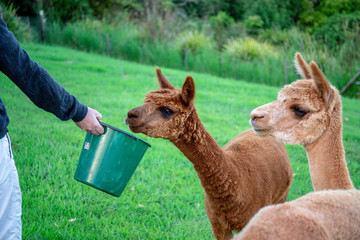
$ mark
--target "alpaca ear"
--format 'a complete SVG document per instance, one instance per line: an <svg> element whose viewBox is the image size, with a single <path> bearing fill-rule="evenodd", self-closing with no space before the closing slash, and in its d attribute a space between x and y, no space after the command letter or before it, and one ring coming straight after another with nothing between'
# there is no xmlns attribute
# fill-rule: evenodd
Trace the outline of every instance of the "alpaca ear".
<svg viewBox="0 0 360 240"><path fill-rule="evenodd" d="M156 68L156 72L159 84L162 90L163 89L174 89L174 85L173 87L170 83L165 77L162 73L160 69L161 68Z"/></svg>
<svg viewBox="0 0 360 240"><path fill-rule="evenodd" d="M304 60L300 53L298 51L295 55L295 67L297 71L298 74L302 76L307 80L310 80L311 78L310 70L308 65Z"/></svg>
<svg viewBox="0 0 360 240"><path fill-rule="evenodd" d="M194 101L195 95L195 84L193 79L191 76L187 76L187 77L183 85L182 90L181 97L185 105L189 105Z"/></svg>
<svg viewBox="0 0 360 240"><path fill-rule="evenodd" d="M318 92L326 103L329 103L332 97L332 91L331 86L329 82L324 75L315 62L312 61L310 64L311 76L315 84L317 92Z"/></svg>

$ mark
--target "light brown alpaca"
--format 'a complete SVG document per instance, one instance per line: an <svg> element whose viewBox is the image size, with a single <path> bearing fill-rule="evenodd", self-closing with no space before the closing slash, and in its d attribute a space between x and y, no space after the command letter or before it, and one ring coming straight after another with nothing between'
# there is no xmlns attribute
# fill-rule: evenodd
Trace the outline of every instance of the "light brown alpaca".
<svg viewBox="0 0 360 240"><path fill-rule="evenodd" d="M212 225L214 235L218 239L231 239L233 230L240 231L255 213L262 207L267 205L286 201L289 187L292 180L292 169L284 145L276 141L271 137L263 138L255 135L251 129L239 134L222 148L217 143L204 127L197 113L194 105L195 91L195 83L191 76L187 77L181 89L175 89L168 81L159 69L155 69L161 89L157 91L152 91L147 94L143 105L129 111L126 121L131 131L145 134L152 137L168 139L191 161L197 173L205 192L205 209Z"/></svg>
<svg viewBox="0 0 360 240"><path fill-rule="evenodd" d="M282 141L292 144L303 144L307 152L312 182L315 190L330 189L338 190L327 190L310 193L294 201L266 207L260 210L251 220L241 233L234 238L234 240L284 240L291 239L295 240L306 239L329 240L334 239L360 239L360 192L354 189L349 176L344 156L341 131L342 124L341 113L341 100L337 90L332 87L314 62L308 66L298 52L296 58L299 69L306 80L299 80L284 88L278 95L278 100L255 109L251 114L251 124L257 133L264 136L272 135Z"/></svg>
<svg viewBox="0 0 360 240"><path fill-rule="evenodd" d="M271 135L283 142L289 144L302 144L307 152L310 174L314 190L337 189L352 189L353 185L350 179L347 167L342 139L342 107L341 98L337 90L331 85L318 67L315 62L311 62L309 67L298 52L296 58L297 67L305 80L299 80L291 84L286 86L279 92L277 100L257 108L251 112L251 123L256 133L264 136Z"/></svg>
<svg viewBox="0 0 360 240"><path fill-rule="evenodd" d="M352 189L348 190L328 190L313 192L293 201L285 203L264 207L253 217L239 235L235 236L233 240L324 240L351 240L360 239L360 191Z"/></svg>

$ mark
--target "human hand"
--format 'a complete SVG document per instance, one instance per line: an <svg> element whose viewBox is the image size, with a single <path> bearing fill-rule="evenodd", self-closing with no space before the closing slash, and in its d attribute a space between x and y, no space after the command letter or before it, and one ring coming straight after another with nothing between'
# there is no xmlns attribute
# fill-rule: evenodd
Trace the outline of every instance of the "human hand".
<svg viewBox="0 0 360 240"><path fill-rule="evenodd" d="M89 107L88 106L88 111L85 117L82 121L76 122L75 123L78 127L87 132L93 134L97 136L105 132L103 128L99 122L100 119L101 121L102 116L100 113L93 109Z"/></svg>

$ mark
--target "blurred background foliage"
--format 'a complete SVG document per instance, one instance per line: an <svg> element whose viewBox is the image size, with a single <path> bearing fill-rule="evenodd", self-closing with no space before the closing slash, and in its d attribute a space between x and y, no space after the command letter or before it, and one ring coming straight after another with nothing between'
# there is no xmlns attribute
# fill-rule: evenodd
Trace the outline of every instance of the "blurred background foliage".
<svg viewBox="0 0 360 240"><path fill-rule="evenodd" d="M226 77L278 86L295 80L299 77L294 73L292 63L295 52L300 51L307 61L316 60L331 82L340 89L360 70L360 0L354 0L171 0L1 0L2 17L19 40L23 42L41 42L39 12L43 9L45 18L45 43L67 46L73 48L152 65L163 66L191 71L205 72ZM359 97L359 87L354 84L345 94L350 97Z"/></svg>

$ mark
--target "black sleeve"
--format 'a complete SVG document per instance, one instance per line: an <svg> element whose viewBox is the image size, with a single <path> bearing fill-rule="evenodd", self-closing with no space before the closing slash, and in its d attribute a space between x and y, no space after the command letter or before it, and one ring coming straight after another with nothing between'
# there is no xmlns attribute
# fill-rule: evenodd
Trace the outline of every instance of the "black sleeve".
<svg viewBox="0 0 360 240"><path fill-rule="evenodd" d="M6 25L0 17L0 70L16 84L29 98L36 106L52 113L60 119L63 120L67 120L71 119L76 122L83 120L87 113L87 107L79 103L79 102L74 96L70 94L53 79L48 72L29 57L25 50L23 50L13 34L8 30Z"/></svg>

